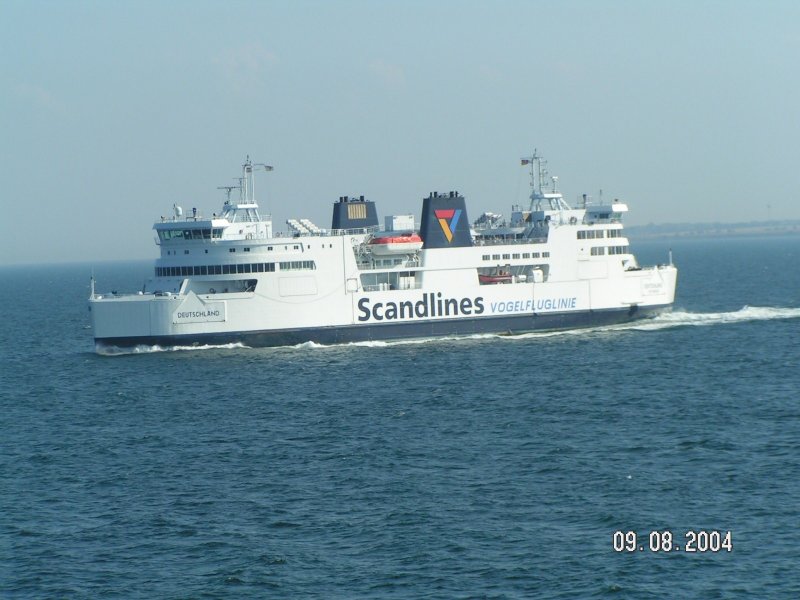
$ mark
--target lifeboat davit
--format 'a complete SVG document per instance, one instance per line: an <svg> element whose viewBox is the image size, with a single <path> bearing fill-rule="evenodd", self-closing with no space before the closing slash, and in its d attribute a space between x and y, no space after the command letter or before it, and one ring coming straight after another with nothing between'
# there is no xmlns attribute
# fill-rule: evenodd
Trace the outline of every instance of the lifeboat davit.
<svg viewBox="0 0 800 600"><path fill-rule="evenodd" d="M407 254L412 253L422 248L423 244L422 238L417 233L403 233L401 234L393 233L375 237L368 243L374 254L379 255Z"/></svg>

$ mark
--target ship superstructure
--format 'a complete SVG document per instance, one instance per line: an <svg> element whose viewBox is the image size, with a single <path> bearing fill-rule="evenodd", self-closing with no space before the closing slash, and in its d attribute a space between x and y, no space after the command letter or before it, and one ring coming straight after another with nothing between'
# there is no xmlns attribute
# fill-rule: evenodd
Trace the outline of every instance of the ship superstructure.
<svg viewBox="0 0 800 600"><path fill-rule="evenodd" d="M585 197L579 208L570 207L557 189L557 179L548 176L542 159L535 153L521 162L532 170L530 206L513 207L510 220L486 212L470 225L465 200L458 192L430 193L424 200L419 228L413 215L391 215L380 227L375 203L362 197L341 197L334 204L330 230L320 228L307 219L288 219L289 234L274 234L271 216L261 214L255 199L255 172L273 168L246 160L238 186L225 187L227 198L219 215L202 217L195 208L186 216L180 207L154 225L161 251L153 275L137 294L97 294L93 286L89 303L97 346L224 344L236 341L251 346L295 344L310 341L321 343L498 332L509 333L609 324L649 316L672 307L678 270L672 264L640 268L623 233L622 217L628 208L624 203L590 204ZM235 189L239 200L229 198Z"/></svg>

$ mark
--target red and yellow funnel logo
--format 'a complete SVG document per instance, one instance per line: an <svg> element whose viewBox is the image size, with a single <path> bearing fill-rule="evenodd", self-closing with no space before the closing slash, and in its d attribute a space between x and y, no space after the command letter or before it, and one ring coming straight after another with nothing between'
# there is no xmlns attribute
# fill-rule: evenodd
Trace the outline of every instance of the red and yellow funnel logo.
<svg viewBox="0 0 800 600"><path fill-rule="evenodd" d="M434 210L434 213L446 238L448 243L452 242L458 221L461 213L461 209L440 209L438 210Z"/></svg>

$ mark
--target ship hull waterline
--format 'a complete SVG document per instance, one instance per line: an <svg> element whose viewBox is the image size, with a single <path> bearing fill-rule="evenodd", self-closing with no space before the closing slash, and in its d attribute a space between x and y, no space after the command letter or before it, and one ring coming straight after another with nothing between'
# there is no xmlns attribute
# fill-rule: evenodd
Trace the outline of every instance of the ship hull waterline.
<svg viewBox="0 0 800 600"><path fill-rule="evenodd" d="M377 324L255 331L238 331L159 336L144 336L95 338L96 348L131 348L139 346L180 347L228 345L238 343L251 348L263 347L291 346L311 342L326 345L373 341L386 341L406 339L417 339L488 334L511 335L538 332L581 329L622 324L655 317L672 309L672 304L650 306L633 306L629 308L528 314L522 315L398 322Z"/></svg>

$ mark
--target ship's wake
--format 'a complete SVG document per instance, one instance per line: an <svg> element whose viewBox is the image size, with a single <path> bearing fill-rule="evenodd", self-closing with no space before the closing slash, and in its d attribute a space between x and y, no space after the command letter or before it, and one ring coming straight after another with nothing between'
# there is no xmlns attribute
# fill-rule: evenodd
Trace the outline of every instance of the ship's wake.
<svg viewBox="0 0 800 600"><path fill-rule="evenodd" d="M698 313L683 311L675 311L663 314L648 320L636 321L619 326L624 329L653 330L685 326L705 326L725 324L731 324L752 321L785 320L800 318L800 308L763 307L745 306L736 311L705 313Z"/></svg>
<svg viewBox="0 0 800 600"><path fill-rule="evenodd" d="M132 355L167 352L192 351L222 349L249 348L245 345L240 343L227 343L229 344L181 345L168 346L154 345L138 345L131 347L127 347L109 346L97 344L94 349L98 355L105 356L117 356Z"/></svg>
<svg viewBox="0 0 800 600"><path fill-rule="evenodd" d="M685 311L675 311L648 318L620 324L566 330L542 331L514 334L479 334L403 340L357 342L346 345L368 347L382 347L415 344L422 344L463 340L500 339L513 341L568 336L585 336L590 333L618 332L631 330L638 331L655 331L674 328L694 326L708 326L741 323L751 321L786 320L800 318L800 308L763 307L745 306L736 311L700 313ZM325 348L330 346L315 344L315 348Z"/></svg>

